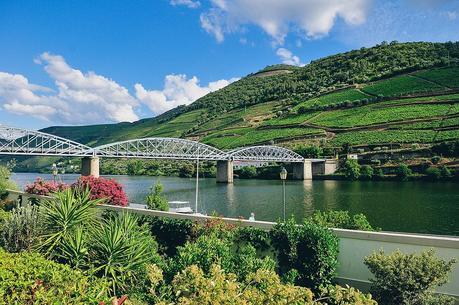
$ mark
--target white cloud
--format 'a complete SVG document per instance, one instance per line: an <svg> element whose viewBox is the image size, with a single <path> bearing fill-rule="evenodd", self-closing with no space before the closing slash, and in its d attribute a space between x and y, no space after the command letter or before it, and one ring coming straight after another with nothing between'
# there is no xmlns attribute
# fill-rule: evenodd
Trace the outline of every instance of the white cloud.
<svg viewBox="0 0 459 305"><path fill-rule="evenodd" d="M292 30L299 30L303 37L310 38L315 38L327 35L339 17L347 24L355 25L363 23L366 19L367 13L372 0L281 0L211 0L211 8L200 15L201 25L206 31L214 36L218 42L223 42L225 34L239 30L243 25L255 25L260 27L275 40L277 44L282 44L288 33Z"/></svg>
<svg viewBox="0 0 459 305"><path fill-rule="evenodd" d="M175 6L179 5L183 5L188 7L189 8L193 8L191 9L197 8L201 5L199 1L187 0L171 0L170 3L170 4Z"/></svg>
<svg viewBox="0 0 459 305"><path fill-rule="evenodd" d="M57 92L47 88L29 83L28 79L22 75L0 72L0 102L4 109L12 113L32 116L49 121L63 123L84 124L111 121L111 122L132 121L139 119L134 110L139 102L130 95L127 89L109 79L91 72L83 73L79 70L71 68L61 56L44 53L34 61L44 65L44 69L54 81L57 88Z"/></svg>
<svg viewBox="0 0 459 305"><path fill-rule="evenodd" d="M198 78L194 76L188 79L186 75L181 74L177 75L172 74L165 77L164 89L160 90L147 90L140 84L135 84L136 97L143 103L156 115L160 114L164 112L180 105L186 105L190 104L199 98L211 92L221 89L237 79L235 78L228 80L219 80L214 82L210 82L207 86L200 86Z"/></svg>
<svg viewBox="0 0 459 305"><path fill-rule="evenodd" d="M292 65L297 66L302 66L305 64L301 63L301 62L299 57L294 55L290 50L284 48L281 48L277 49L276 53L284 64Z"/></svg>
<svg viewBox="0 0 459 305"><path fill-rule="evenodd" d="M236 79L212 81L206 86L200 86L198 78L194 77L189 79L184 75L166 75L164 88L160 90L147 90L140 84L135 85L136 96L132 96L127 89L110 79L92 72L84 73L77 69L70 67L62 56L44 53L33 61L39 64L43 65L46 72L54 81L57 90L33 84L23 75L0 72L0 107L11 113L29 116L56 123L77 124L87 124L107 122L135 121L139 119L136 112L143 103L156 115L180 105L187 105L210 92L217 90L236 80Z"/></svg>

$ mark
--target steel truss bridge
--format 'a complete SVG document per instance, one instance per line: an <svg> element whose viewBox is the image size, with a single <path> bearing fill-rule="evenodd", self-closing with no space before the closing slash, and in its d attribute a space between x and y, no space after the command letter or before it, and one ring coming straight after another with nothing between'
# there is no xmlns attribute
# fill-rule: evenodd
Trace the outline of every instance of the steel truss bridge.
<svg viewBox="0 0 459 305"><path fill-rule="evenodd" d="M130 140L108 144L96 147L91 147L57 136L41 132L0 125L0 155L58 156L79 157L135 158L184 160L233 161L288 162L305 162L304 158L298 154L288 149L271 145L253 146L240 148L229 151L224 151L208 145L187 139L154 137Z"/></svg>

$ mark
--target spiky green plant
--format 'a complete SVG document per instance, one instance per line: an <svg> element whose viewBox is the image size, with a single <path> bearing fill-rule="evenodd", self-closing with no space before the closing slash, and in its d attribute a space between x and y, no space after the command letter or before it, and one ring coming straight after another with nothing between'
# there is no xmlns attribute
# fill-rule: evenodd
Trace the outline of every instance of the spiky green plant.
<svg viewBox="0 0 459 305"><path fill-rule="evenodd" d="M100 276L105 277L112 281L112 289L114 294L125 292L133 286L142 274L146 272L146 264L151 262L158 258L157 251L157 245L150 235L147 229L139 226L137 217L128 213L123 213L111 217L107 220L103 222L101 226L95 230L91 246L91 251L90 256L96 272Z"/></svg>
<svg viewBox="0 0 459 305"><path fill-rule="evenodd" d="M41 249L50 256L59 255L62 246L68 245L68 241L75 240L74 234L83 227L88 229L95 225L96 217L96 213L95 206L105 200L101 199L90 200L90 191L87 189L69 189L56 193L52 199L44 201L40 206L40 213L45 231L45 242L41 245Z"/></svg>

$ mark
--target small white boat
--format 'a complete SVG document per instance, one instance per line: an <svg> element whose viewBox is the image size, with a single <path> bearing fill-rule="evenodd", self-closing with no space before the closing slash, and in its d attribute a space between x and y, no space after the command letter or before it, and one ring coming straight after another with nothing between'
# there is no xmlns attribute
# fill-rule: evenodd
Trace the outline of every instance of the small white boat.
<svg viewBox="0 0 459 305"><path fill-rule="evenodd" d="M169 211L172 212L180 213L185 214L192 214L193 212L192 208L190 206L190 202L186 201L169 201Z"/></svg>

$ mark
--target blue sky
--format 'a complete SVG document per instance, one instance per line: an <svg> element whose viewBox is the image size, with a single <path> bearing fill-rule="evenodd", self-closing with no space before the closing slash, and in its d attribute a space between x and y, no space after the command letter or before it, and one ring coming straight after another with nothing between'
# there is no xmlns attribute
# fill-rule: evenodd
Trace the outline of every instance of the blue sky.
<svg viewBox="0 0 459 305"><path fill-rule="evenodd" d="M392 1L358 0L195 0L105 1L10 1L2 0L0 7L0 123L34 129L54 125L92 124L135 120L156 115L181 104L189 104L199 97L224 86L241 77L269 65L281 62L302 65L321 57L365 46L371 46L382 41L438 41L459 40L459 1L437 0L406 0Z"/></svg>

